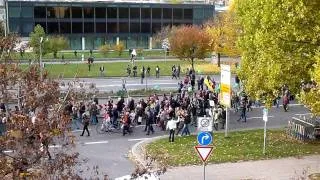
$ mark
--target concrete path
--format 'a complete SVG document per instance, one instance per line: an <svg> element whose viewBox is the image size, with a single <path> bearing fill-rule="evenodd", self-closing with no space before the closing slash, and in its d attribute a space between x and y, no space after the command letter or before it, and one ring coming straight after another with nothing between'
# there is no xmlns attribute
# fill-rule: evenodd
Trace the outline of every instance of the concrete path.
<svg viewBox="0 0 320 180"><path fill-rule="evenodd" d="M246 162L217 164L207 165L206 170L206 180L233 180L248 179L271 180L306 179L309 174L316 173L320 173L320 155L313 155L300 158L289 158L270 160L250 161ZM190 166L186 167L179 167L171 169L168 169L167 173L161 176L161 180L174 180L181 179L182 176L184 180L198 180L203 179L203 166Z"/></svg>

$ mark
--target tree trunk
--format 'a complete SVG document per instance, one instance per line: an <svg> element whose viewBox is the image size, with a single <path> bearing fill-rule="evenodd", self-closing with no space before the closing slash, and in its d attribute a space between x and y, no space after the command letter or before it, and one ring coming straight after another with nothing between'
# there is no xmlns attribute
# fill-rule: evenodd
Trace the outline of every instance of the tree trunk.
<svg viewBox="0 0 320 180"><path fill-rule="evenodd" d="M217 53L217 57L218 61L217 60L218 67L220 67L221 61L220 59L221 55L220 53Z"/></svg>
<svg viewBox="0 0 320 180"><path fill-rule="evenodd" d="M192 69L194 72L194 58L192 56L191 61Z"/></svg>

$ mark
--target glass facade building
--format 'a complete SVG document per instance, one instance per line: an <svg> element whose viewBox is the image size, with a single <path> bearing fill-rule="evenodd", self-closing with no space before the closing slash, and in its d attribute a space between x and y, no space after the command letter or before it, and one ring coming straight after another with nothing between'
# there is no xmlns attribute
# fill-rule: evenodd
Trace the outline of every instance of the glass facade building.
<svg viewBox="0 0 320 180"><path fill-rule="evenodd" d="M34 26L38 24L42 26L49 35L59 34L68 38L71 49L96 49L105 43L113 45L120 41L124 43L126 48L151 48L152 35L165 26L176 26L184 24L190 25L193 24L201 24L208 19L214 16L214 5L208 4L177 4L155 3L140 3L128 2L124 3L93 1L94 2L82 1L39 1L29 0L17 1L9 0L8 4L9 28L10 32L15 32L24 37L28 37L30 32L33 31Z"/></svg>

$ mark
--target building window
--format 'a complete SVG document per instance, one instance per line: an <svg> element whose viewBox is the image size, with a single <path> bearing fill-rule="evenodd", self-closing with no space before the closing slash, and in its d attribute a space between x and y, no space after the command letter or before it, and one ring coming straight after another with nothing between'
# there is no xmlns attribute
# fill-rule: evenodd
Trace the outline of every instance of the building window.
<svg viewBox="0 0 320 180"><path fill-rule="evenodd" d="M80 7L72 7L72 18L82 18L82 8Z"/></svg>
<svg viewBox="0 0 320 180"><path fill-rule="evenodd" d="M72 25L72 33L83 33L83 29L82 24L81 22L73 22Z"/></svg>
<svg viewBox="0 0 320 180"><path fill-rule="evenodd" d="M94 8L83 8L84 16L84 18L93 18L94 16Z"/></svg>
<svg viewBox="0 0 320 180"><path fill-rule="evenodd" d="M84 25L84 33L94 33L94 23L92 22L85 22Z"/></svg>
<svg viewBox="0 0 320 180"><path fill-rule="evenodd" d="M107 23L107 32L110 33L118 33L117 23Z"/></svg>
<svg viewBox="0 0 320 180"><path fill-rule="evenodd" d="M62 18L70 18L71 17L70 14L70 8L68 7L59 7L59 17Z"/></svg>
<svg viewBox="0 0 320 180"><path fill-rule="evenodd" d="M161 12L161 8L153 8L152 11L152 18L155 19L161 19L161 15L162 17Z"/></svg>
<svg viewBox="0 0 320 180"><path fill-rule="evenodd" d="M129 33L129 24L127 23L119 23L119 33Z"/></svg>
<svg viewBox="0 0 320 180"><path fill-rule="evenodd" d="M59 16L59 11L58 7L47 7L47 18L58 18Z"/></svg>
<svg viewBox="0 0 320 180"><path fill-rule="evenodd" d="M101 18L105 19L106 17L106 8L95 8L95 17L97 18Z"/></svg>
<svg viewBox="0 0 320 180"><path fill-rule="evenodd" d="M129 18L129 8L119 8L119 18L124 19Z"/></svg>
<svg viewBox="0 0 320 180"><path fill-rule="evenodd" d="M161 29L161 23L152 23L152 32L155 33L159 32Z"/></svg>
<svg viewBox="0 0 320 180"><path fill-rule="evenodd" d="M9 17L12 18L19 18L20 17L21 9L20 7L9 7L9 12L8 10L9 14Z"/></svg>
<svg viewBox="0 0 320 180"><path fill-rule="evenodd" d="M33 24L33 23L28 22L30 23L26 22L22 24L22 33L24 34L28 34L33 31L33 26L34 28Z"/></svg>
<svg viewBox="0 0 320 180"><path fill-rule="evenodd" d="M9 20L9 24L10 32L13 32L20 33L21 27L20 26L20 22L15 21L13 20Z"/></svg>
<svg viewBox="0 0 320 180"><path fill-rule="evenodd" d="M37 6L35 7L34 8L34 17L37 18L46 18L46 7L43 7Z"/></svg>
<svg viewBox="0 0 320 180"><path fill-rule="evenodd" d="M193 18L193 9L184 9L184 19L188 20L192 20Z"/></svg>
<svg viewBox="0 0 320 180"><path fill-rule="evenodd" d="M106 33L106 23L96 23L96 33Z"/></svg>
<svg viewBox="0 0 320 180"><path fill-rule="evenodd" d="M183 9L173 9L173 19L175 19L179 20L183 19Z"/></svg>
<svg viewBox="0 0 320 180"><path fill-rule="evenodd" d="M117 8L113 7L109 7L111 8L107 8L107 17L110 18L117 18Z"/></svg>
<svg viewBox="0 0 320 180"><path fill-rule="evenodd" d="M59 32L59 26L58 22L49 22L47 23L48 27L48 34L58 34Z"/></svg>
<svg viewBox="0 0 320 180"><path fill-rule="evenodd" d="M60 33L63 34L70 34L71 32L71 23L69 22L60 22Z"/></svg>
<svg viewBox="0 0 320 180"><path fill-rule="evenodd" d="M140 19L140 8L130 8L130 18L133 19Z"/></svg>
<svg viewBox="0 0 320 180"><path fill-rule="evenodd" d="M150 23L141 23L141 32L144 33L150 33ZM160 26L161 28L161 23Z"/></svg>
<svg viewBox="0 0 320 180"><path fill-rule="evenodd" d="M31 7L24 7L20 10L22 10L21 15L21 17L26 18L32 18L33 16L33 8Z"/></svg>
<svg viewBox="0 0 320 180"><path fill-rule="evenodd" d="M163 19L172 19L172 9L170 8L163 8Z"/></svg>
<svg viewBox="0 0 320 180"><path fill-rule="evenodd" d="M144 19L150 19L151 17L151 12L150 8L141 8L141 18Z"/></svg>
<svg viewBox="0 0 320 180"><path fill-rule="evenodd" d="M131 23L130 26L130 32L133 33L140 33L140 23Z"/></svg>
<svg viewBox="0 0 320 180"><path fill-rule="evenodd" d="M204 9L199 8L195 8L197 9L194 9L194 19L196 19L200 20L204 19Z"/></svg>

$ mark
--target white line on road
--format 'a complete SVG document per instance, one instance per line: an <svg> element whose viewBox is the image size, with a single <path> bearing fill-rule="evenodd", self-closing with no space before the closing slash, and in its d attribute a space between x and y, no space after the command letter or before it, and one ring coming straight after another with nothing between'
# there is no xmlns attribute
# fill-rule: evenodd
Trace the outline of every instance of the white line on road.
<svg viewBox="0 0 320 180"><path fill-rule="evenodd" d="M297 116L312 115L312 113L305 113L303 114L293 114Z"/></svg>
<svg viewBox="0 0 320 180"><path fill-rule="evenodd" d="M80 132L84 131L80 129L78 130L74 130L71 132ZM91 131L91 129L88 130Z"/></svg>
<svg viewBox="0 0 320 180"><path fill-rule="evenodd" d="M107 141L97 141L95 142L88 142L82 143L86 145L99 144L105 144L109 142Z"/></svg>
<svg viewBox="0 0 320 180"><path fill-rule="evenodd" d="M6 153L12 153L14 151L10 150L7 150L2 152Z"/></svg>
<svg viewBox="0 0 320 180"><path fill-rule="evenodd" d="M134 141L140 141L145 140L150 138L140 138L138 139L128 139L129 142Z"/></svg>
<svg viewBox="0 0 320 180"><path fill-rule="evenodd" d="M50 145L49 148L61 148L63 146L59 145Z"/></svg>
<svg viewBox="0 0 320 180"><path fill-rule="evenodd" d="M303 106L303 104L289 104L289 108L291 106ZM265 106L261 106L257 107L256 106L252 106L253 109L261 108L265 108ZM282 107L284 105L279 105L279 107ZM271 107L275 107L277 106L273 106Z"/></svg>
<svg viewBox="0 0 320 180"><path fill-rule="evenodd" d="M264 117L248 117L250 118L245 118L248 119L262 119ZM271 117L271 118L275 116L269 116L267 117Z"/></svg>

